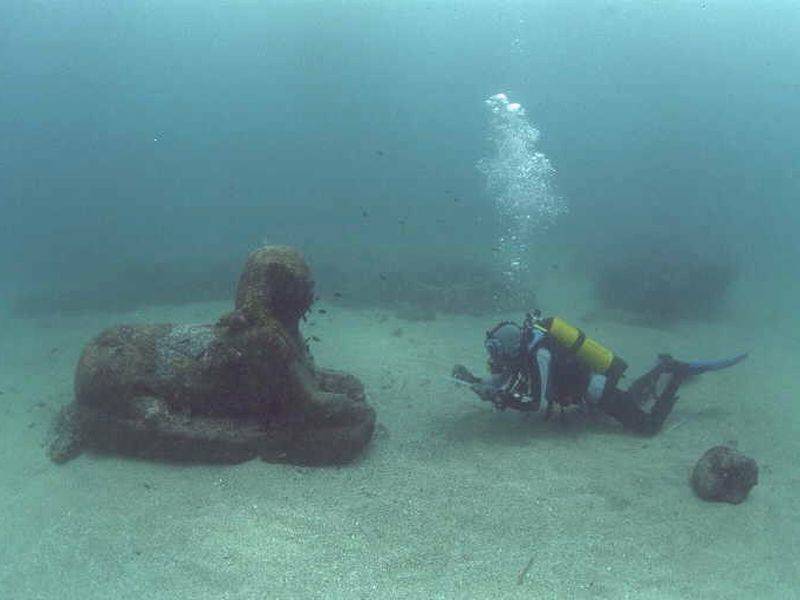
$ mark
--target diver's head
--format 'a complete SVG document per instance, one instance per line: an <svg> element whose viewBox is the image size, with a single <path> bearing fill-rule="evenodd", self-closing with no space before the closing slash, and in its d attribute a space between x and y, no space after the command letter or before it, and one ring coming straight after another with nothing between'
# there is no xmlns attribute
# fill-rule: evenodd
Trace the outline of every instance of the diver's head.
<svg viewBox="0 0 800 600"><path fill-rule="evenodd" d="M513 322L503 321L487 332L484 345L489 355L488 364L490 372L496 374L517 371L521 368L523 356L523 328Z"/></svg>

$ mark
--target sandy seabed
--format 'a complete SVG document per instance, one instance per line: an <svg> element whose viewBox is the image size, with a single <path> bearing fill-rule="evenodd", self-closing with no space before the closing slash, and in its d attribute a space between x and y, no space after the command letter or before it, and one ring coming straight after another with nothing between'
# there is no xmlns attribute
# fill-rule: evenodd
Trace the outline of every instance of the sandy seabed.
<svg viewBox="0 0 800 600"><path fill-rule="evenodd" d="M612 422L574 417L563 422L496 412L447 378L453 362L481 369L483 332L499 318L443 317L428 323L401 322L386 311L352 311L328 305L305 325L306 334L319 337L312 350L319 365L349 370L363 379L380 421L375 439L364 459L346 467L313 469L251 461L237 466L181 466L86 454L60 467L49 463L43 449L47 428L57 409L71 399L72 373L83 344L100 329L116 322L209 322L227 308L224 303L154 308L129 314L5 321L0 346L0 599L57 599L483 598L787 598L800 596L800 541L798 451L797 366L797 322L678 324L666 330L624 325L597 315L581 323L587 309L565 299L549 298L562 314L625 356L635 377L662 350L684 358L714 358L741 350L753 350L750 360L733 370L709 375L686 387L662 434L650 439L625 434ZM691 467L707 447L730 442L760 462L760 482L743 505L709 504L694 498L687 481Z"/></svg>

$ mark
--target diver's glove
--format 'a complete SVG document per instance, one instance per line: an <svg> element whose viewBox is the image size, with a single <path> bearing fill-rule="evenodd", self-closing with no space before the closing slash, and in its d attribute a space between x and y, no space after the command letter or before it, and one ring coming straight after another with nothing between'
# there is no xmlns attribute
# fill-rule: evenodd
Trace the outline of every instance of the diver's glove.
<svg viewBox="0 0 800 600"><path fill-rule="evenodd" d="M471 373L465 366L460 364L456 364L453 368L451 374L453 378L466 383L471 384L478 384L482 382L481 378L478 377Z"/></svg>
<svg viewBox="0 0 800 600"><path fill-rule="evenodd" d="M469 386L479 397L483 401L489 402L498 410L502 411L508 408L514 408L520 410L531 410L532 404L526 403L516 394L510 392L503 386L497 384L497 382L490 379L489 381L483 381ZM532 410L536 410L537 406Z"/></svg>
<svg viewBox="0 0 800 600"><path fill-rule="evenodd" d="M478 377L471 373L467 368L462 365L455 365L451 373L453 378L468 384L470 388L481 400L492 403L499 410L504 410L514 404L514 397L499 383L506 380L502 377L493 376L486 380Z"/></svg>
<svg viewBox="0 0 800 600"><path fill-rule="evenodd" d="M496 406L504 406L505 402L503 396L497 388L491 385L481 381L482 382L475 383L470 386L470 389L478 395L481 400L490 402Z"/></svg>

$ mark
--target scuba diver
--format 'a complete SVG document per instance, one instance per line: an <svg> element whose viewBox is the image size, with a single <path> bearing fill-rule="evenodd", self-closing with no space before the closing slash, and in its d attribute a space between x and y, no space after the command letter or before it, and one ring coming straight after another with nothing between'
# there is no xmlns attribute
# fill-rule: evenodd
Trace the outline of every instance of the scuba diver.
<svg viewBox="0 0 800 600"><path fill-rule="evenodd" d="M651 435L657 433L672 410L678 397L676 393L681 384L692 376L733 366L746 358L746 353L724 360L683 362L664 354L659 355L655 366L633 382L626 391L617 387L627 368L625 361L559 317L542 319L539 311L527 315L521 326L513 322L503 321L487 332L485 341L490 377L484 380L474 375L463 365L456 365L451 375L457 380L468 385L482 400L489 401L499 410L510 408L525 412L544 410L546 420L557 405L562 409L569 406L596 408L620 422L625 428L640 434Z"/></svg>

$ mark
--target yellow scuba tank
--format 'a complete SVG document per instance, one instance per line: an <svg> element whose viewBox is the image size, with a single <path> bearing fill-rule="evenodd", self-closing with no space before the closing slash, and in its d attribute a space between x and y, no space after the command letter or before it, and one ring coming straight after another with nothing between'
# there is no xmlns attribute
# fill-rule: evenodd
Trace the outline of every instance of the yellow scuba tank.
<svg viewBox="0 0 800 600"><path fill-rule="evenodd" d="M620 377L628 367L627 363L616 355L610 350L594 340L587 338L581 330L569 324L559 317L553 317L539 321L539 325L548 332L557 343L596 373L604 375L615 379Z"/></svg>

